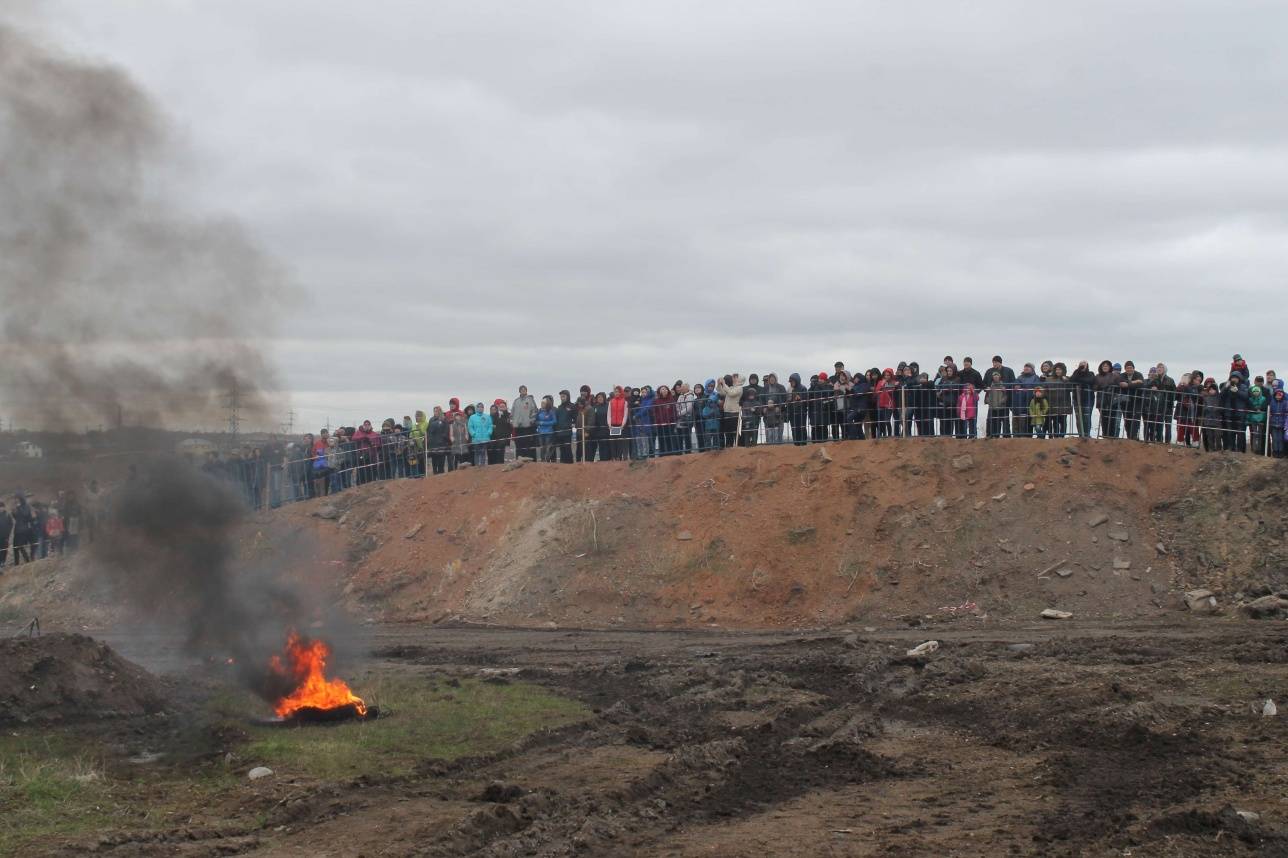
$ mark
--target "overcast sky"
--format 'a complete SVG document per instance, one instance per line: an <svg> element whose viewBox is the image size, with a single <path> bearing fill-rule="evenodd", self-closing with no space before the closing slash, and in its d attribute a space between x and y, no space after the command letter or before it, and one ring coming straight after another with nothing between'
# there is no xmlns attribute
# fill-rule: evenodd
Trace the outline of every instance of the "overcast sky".
<svg viewBox="0 0 1288 858"><path fill-rule="evenodd" d="M22 26L78 55L123 66L175 121L185 181L197 208L237 215L298 284L272 346L299 426L401 415L459 396L469 400L512 398L520 382L539 395L570 387L703 379L720 372L817 372L841 358L852 368L1001 352L1014 367L1027 360L1112 357L1222 373L1237 350L1260 372L1285 356L1282 294L1288 269L1288 51L1288 3L1138 2L911 4L854 2L305 2L301 0L52 0L27 4Z"/></svg>

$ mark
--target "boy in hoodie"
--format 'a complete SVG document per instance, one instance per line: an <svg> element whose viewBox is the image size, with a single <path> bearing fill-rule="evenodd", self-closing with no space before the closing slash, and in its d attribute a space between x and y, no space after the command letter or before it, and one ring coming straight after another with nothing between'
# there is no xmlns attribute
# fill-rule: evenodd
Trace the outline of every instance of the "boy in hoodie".
<svg viewBox="0 0 1288 858"><path fill-rule="evenodd" d="M1029 422L1033 432L1037 437L1045 439L1047 435L1047 429L1046 425L1049 412L1049 403L1045 395L1045 390L1041 385L1034 389L1032 398L1029 403L1028 409L1029 415Z"/></svg>
<svg viewBox="0 0 1288 858"><path fill-rule="evenodd" d="M763 419L767 444L781 444L783 439L783 430L785 419L785 410L787 402L787 392L785 387L779 383L776 373L768 373L765 378L762 393L762 397L764 413Z"/></svg>
<svg viewBox="0 0 1288 858"><path fill-rule="evenodd" d="M467 422L474 466L479 467L486 465L488 444L492 439L492 420L489 412L482 401L475 404L475 410Z"/></svg>

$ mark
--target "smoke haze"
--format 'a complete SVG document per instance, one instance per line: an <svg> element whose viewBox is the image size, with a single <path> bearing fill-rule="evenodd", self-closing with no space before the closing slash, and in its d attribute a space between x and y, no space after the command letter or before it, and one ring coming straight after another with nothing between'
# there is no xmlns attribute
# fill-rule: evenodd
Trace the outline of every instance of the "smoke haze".
<svg viewBox="0 0 1288 858"><path fill-rule="evenodd" d="M0 22L0 296L4 311L0 408L25 428L67 429L124 424L182 428L223 424L234 387L243 418L264 423L274 379L262 350L282 286L281 275L236 223L187 213L161 187L167 156L167 128L147 96L121 71L68 58Z"/></svg>

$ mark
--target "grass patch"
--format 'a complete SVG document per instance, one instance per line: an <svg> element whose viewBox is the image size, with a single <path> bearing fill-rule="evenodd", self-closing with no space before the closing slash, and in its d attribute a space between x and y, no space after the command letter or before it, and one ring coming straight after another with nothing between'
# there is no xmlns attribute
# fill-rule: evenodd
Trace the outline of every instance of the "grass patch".
<svg viewBox="0 0 1288 858"><path fill-rule="evenodd" d="M239 691L224 691L207 701L205 718L216 730L226 725L248 737L231 748L236 760L232 768L224 766L219 756L179 763L182 752L155 765L133 765L111 750L97 729L68 726L18 729L0 734L0 855L14 854L39 843L45 847L105 831L143 831L195 824L212 827L256 820L261 809L247 799L244 770L253 765L268 765L280 776L322 781L345 780L362 775L395 775L411 773L426 760L443 760L495 752L537 730L572 723L588 715L581 704L526 683L492 683L466 679L455 686L442 678L377 675L355 685L355 690L390 716L374 722L293 728L245 727L247 716L264 712L263 702Z"/></svg>
<svg viewBox="0 0 1288 858"><path fill-rule="evenodd" d="M250 742L239 752L247 760L289 773L329 780L368 775L395 775L413 772L419 763L495 752L539 729L563 725L584 717L587 711L580 703L554 695L540 687L523 683L497 684L467 679L456 687L440 682L391 677L378 680L361 690L369 704L378 705L387 716L373 722L290 728L252 727Z"/></svg>

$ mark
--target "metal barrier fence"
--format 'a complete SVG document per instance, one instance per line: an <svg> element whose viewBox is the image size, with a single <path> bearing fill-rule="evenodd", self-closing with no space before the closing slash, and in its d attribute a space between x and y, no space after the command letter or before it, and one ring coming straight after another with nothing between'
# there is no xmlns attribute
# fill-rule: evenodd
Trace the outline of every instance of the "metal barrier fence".
<svg viewBox="0 0 1288 858"><path fill-rule="evenodd" d="M470 441L461 421L448 424L445 444L442 426L427 434L394 432L350 438L305 452L290 444L280 462L259 458L226 460L210 470L238 485L252 507L273 506L327 495L373 481L432 476L465 466L482 467L520 458L567 463L636 460L744 446L936 437L973 438L1083 438L1128 440L1181 445L1207 451L1225 450L1280 457L1285 451L1285 411L1221 404L1240 400L1241 395L1143 388L1098 391L1073 383L1049 382L1040 385L1000 385L977 391L962 385L914 386L843 394L821 389L772 394L772 401L749 403L735 412L724 412L720 398L686 401L686 409L671 401L629 407L624 427L609 427L606 405L591 406L593 416L573 417L571 428L540 432L531 427L489 440Z"/></svg>

